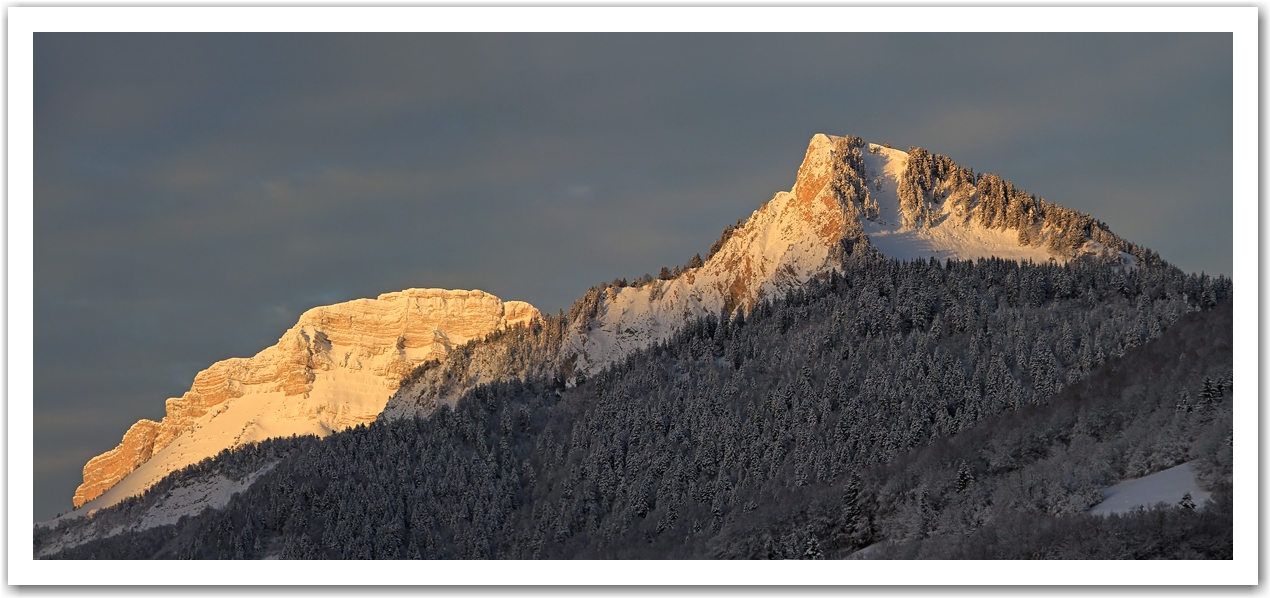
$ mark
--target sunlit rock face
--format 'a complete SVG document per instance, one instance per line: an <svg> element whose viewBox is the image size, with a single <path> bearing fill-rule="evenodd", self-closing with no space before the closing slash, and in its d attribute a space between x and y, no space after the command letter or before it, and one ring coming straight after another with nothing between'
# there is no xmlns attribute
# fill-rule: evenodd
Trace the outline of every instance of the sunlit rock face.
<svg viewBox="0 0 1270 598"><path fill-rule="evenodd" d="M812 138L791 192L780 192L754 212L701 267L689 269L672 280L657 280L639 287L607 287L592 299L593 316L575 320L563 352L565 361L572 363L575 371L592 372L638 349L668 337L684 323L707 314L746 312L765 298L777 297L817 275L826 273L838 263L832 257L844 235L859 229L858 215L850 201L834 190L835 166L844 159L838 154L849 149L842 139L819 134Z"/></svg>
<svg viewBox="0 0 1270 598"><path fill-rule="evenodd" d="M117 447L88 461L84 469L84 481L73 497L77 507L100 497L92 507L105 507L143 490L171 472L238 445L273 437L310 434L323 435L374 420L406 374L420 364L467 342L540 317L538 310L525 302L507 301L481 291L413 289L308 310L276 344L249 358L232 358L217 363L196 375L191 389L180 398L167 399L163 421L142 420L132 426Z"/></svg>

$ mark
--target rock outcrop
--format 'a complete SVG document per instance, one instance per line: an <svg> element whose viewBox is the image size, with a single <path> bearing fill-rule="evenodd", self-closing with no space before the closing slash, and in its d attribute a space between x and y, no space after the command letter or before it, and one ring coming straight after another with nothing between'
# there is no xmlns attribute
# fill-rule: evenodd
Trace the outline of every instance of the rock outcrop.
<svg viewBox="0 0 1270 598"><path fill-rule="evenodd" d="M689 269L671 280L656 280L640 286L606 287L584 301L586 314L574 321L561 356L577 372L590 373L638 349L664 339L688 321L712 313L748 312L757 302L769 297L776 297L835 267L843 238L860 234L859 212L850 198L843 195L834 183L843 152L852 150L839 139L819 134L812 139L791 191L778 193L731 233L720 249L697 268Z"/></svg>
<svg viewBox="0 0 1270 598"><path fill-rule="evenodd" d="M507 301L481 291L414 289L307 310L276 344L249 358L234 358L219 362L196 375L191 389L181 397L167 400L163 421L140 420L130 428L117 447L88 461L84 469L84 481L73 497L77 507L100 497L93 506L103 507L141 491L170 472L243 443L294 434L324 435L375 419L404 377L416 366L466 342L541 317L537 309L525 302Z"/></svg>

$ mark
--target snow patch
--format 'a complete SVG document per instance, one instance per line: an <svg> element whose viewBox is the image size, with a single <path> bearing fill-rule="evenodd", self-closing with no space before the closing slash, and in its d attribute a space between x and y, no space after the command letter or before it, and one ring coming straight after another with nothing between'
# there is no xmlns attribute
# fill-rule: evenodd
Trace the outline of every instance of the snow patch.
<svg viewBox="0 0 1270 598"><path fill-rule="evenodd" d="M248 488L261 476L277 465L276 460L237 481L220 474L211 474L188 480L173 488L145 511L139 519L128 525L118 525L101 534L99 528L90 521L75 522L70 529L42 548L37 557L48 556L93 541L112 537L125 532L139 532L159 526L177 523L183 516L196 516L208 509L223 509L234 495ZM91 501L83 507L47 522L37 523L38 527L56 527L60 523L82 518L86 516L90 519L100 508L93 508Z"/></svg>
<svg viewBox="0 0 1270 598"><path fill-rule="evenodd" d="M174 488L143 516L139 524L134 531L140 531L164 525L177 523L182 516L195 516L207 509L221 509L227 505L232 496L246 489L260 476L272 469L278 462L273 462L239 481L232 480L222 475L216 475L209 478L197 480L188 485Z"/></svg>
<svg viewBox="0 0 1270 598"><path fill-rule="evenodd" d="M1198 485L1192 461L1144 477L1125 481L1102 490L1102 502L1092 508L1089 513L1096 515L1123 514L1140 507L1148 508L1159 503L1177 505L1188 491L1197 507L1201 508L1205 501L1209 499L1210 493L1203 491Z"/></svg>
<svg viewBox="0 0 1270 598"><path fill-rule="evenodd" d="M203 415L196 423L105 493L71 513L81 513L110 506L144 491L170 473L217 454L222 450L272 438L309 435L324 437L335 431L373 421L382 411L393 391L385 385L385 380L368 369L354 370L332 368L314 380L312 389L308 394L285 396L281 391L251 392ZM333 354L343 353L344 347L334 346Z"/></svg>
<svg viewBox="0 0 1270 598"><path fill-rule="evenodd" d="M870 151L864 155L870 195L878 203L879 213L876 221L864 219L862 225L872 244L886 256L904 261L935 258L945 262L949 259L970 260L992 257L1020 261L1045 262L1055 258L1043 247L1020 245L1017 231L985 228L969 221L969 214L959 213L950 199L945 201L939 212L938 221L928 227L903 227L898 194L899 183L907 166L908 154L902 151L870 144Z"/></svg>
<svg viewBox="0 0 1270 598"><path fill-rule="evenodd" d="M835 267L831 254L845 227L846 212L827 186L815 186L829 180L831 139L823 135L815 136L793 191L778 193L749 217L702 267L692 269L671 280L657 280L639 287L609 288L601 295L595 321L575 323L566 342L564 357L577 356L576 366L580 372L593 373L635 351L668 338L688 322L711 313L717 315L739 309L746 311L763 299L778 297Z"/></svg>

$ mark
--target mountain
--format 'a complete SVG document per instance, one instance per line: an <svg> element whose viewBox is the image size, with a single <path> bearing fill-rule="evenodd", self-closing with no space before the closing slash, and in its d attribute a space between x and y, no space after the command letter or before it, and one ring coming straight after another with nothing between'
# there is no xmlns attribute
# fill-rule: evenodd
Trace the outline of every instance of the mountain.
<svg viewBox="0 0 1270 598"><path fill-rule="evenodd" d="M747 313L760 301L776 298L840 267L845 259L874 252L897 260L998 258L1063 264L1082 256L1118 269L1163 265L1156 253L1120 238L1094 217L1036 198L994 174L978 175L947 157L914 147L905 152L859 139L818 134L812 137L790 192L779 192L746 219L726 229L702 264L690 264L673 275L628 283L622 280L592 288L576 302L569 316L570 325L556 359L561 372L574 382L636 351L667 339L686 324L707 315ZM439 401L451 403L469 387L426 377L405 385L389 402L384 414L392 418L431 413ZM482 375L479 367L467 367L471 380L506 377L506 367L499 367L495 376ZM438 383L449 388L438 393Z"/></svg>
<svg viewBox="0 0 1270 598"><path fill-rule="evenodd" d="M706 258L654 280L618 281L590 289L563 319L545 319L528 303L503 301L479 291L413 290L311 310L275 345L252 358L221 361L199 375L185 397L169 400L163 422L143 420L131 427L118 447L88 462L74 505L101 508L144 490L170 472L244 443L294 434L324 435L381 417L392 419L430 415L440 404L453 404L475 385L555 371L571 386L638 351L665 341L700 317L748 314L760 303L780 298L855 261L883 256L895 259L973 260L988 257L1062 264L1081 257L1117 270L1162 266L1157 254L1120 238L1091 216L1049 203L992 174L977 174L941 155L914 148L904 152L856 138L817 134L811 139L791 191L778 193L738 225L727 227ZM535 319L543 323L532 350L519 352L516 338L466 347L459 360L436 368L432 360L471 340Z"/></svg>
<svg viewBox="0 0 1270 598"><path fill-rule="evenodd" d="M489 333L528 323L541 316L535 308L521 301L505 301L482 291L413 289L307 310L276 344L251 357L219 361L196 376L191 389L180 398L168 399L163 421L140 420L126 432L119 446L90 460L84 468L84 481L74 495L75 507L102 508L144 490L171 472L228 449L268 438L310 434L322 436L376 419L404 377L418 365Z"/></svg>
<svg viewBox="0 0 1270 598"><path fill-rule="evenodd" d="M1109 520L1079 518L1107 486L1190 461L1213 497L1229 479L1231 456L1231 283L1160 267L1118 271L1088 259L1061 266L1000 260L899 262L870 254L734 318L709 315L571 385L551 368L476 384L423 417L385 418L322 438L280 438L242 446L176 472L139 495L91 515L36 527L33 547L40 558L99 559L184 558L836 558L880 542L908 554L911 543L928 541L937 549L979 558L1080 555L1222 558L1230 553L1230 503L1189 513L1177 507ZM439 380L553 351L571 322L554 317L457 348L415 374ZM958 552L968 538L981 547Z"/></svg>
<svg viewBox="0 0 1270 598"><path fill-rule="evenodd" d="M995 175L977 175L944 156L911 147L908 153L855 138L817 134L812 138L791 191L778 193L736 228L729 227L702 266L687 268L670 280L654 280L635 286L603 285L580 300L581 317L574 320L561 361L568 370L590 374L636 350L667 338L688 322L708 314L747 312L760 300L776 298L840 266L842 259L869 246L890 258L908 260L927 258L969 260L992 257L1023 261L1065 263L1080 256L1095 258L1115 267L1135 267L1140 262L1160 265L1157 254L1121 239L1093 217L1036 198Z"/></svg>

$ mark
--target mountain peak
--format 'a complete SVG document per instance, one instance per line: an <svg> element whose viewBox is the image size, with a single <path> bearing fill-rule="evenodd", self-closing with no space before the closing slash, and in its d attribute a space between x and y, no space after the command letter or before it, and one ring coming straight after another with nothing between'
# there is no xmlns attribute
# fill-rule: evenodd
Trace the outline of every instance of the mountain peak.
<svg viewBox="0 0 1270 598"><path fill-rule="evenodd" d="M192 387L180 398L167 399L163 421L142 420L131 426L117 447L88 461L84 469L84 482L76 491L73 502L77 507L94 500L99 508L138 493L171 472L238 445L279 436L313 434L321 436L375 419L404 377L418 365L464 343L540 317L538 310L523 301L506 301L479 290L409 289L307 310L276 344L249 358L233 358L218 362L196 375Z"/></svg>
<svg viewBox="0 0 1270 598"><path fill-rule="evenodd" d="M580 300L561 360L580 372L591 372L653 342L663 340L688 321L705 315L747 312L762 299L777 296L839 266L843 258L871 245L884 256L902 260L938 258L970 260L991 257L1024 261L1064 263L1079 256L1091 256L1119 269L1160 263L1157 254L1121 239L1092 217L1037 198L992 174L978 175L943 156L915 147L906 152L851 136L817 134L811 138L791 191L779 192L737 227L729 227L701 267L685 269L678 277L629 286L603 286Z"/></svg>
<svg viewBox="0 0 1270 598"><path fill-rule="evenodd" d="M851 193L841 189L842 161L862 159L861 140L817 134L812 139L791 191L777 193L735 228L729 227L717 248L700 267L687 269L679 277L623 287L603 286L580 301L562 357L578 371L591 372L653 342L666 338L687 321L710 314L747 312L763 299L778 296L836 267L843 240L862 235Z"/></svg>

